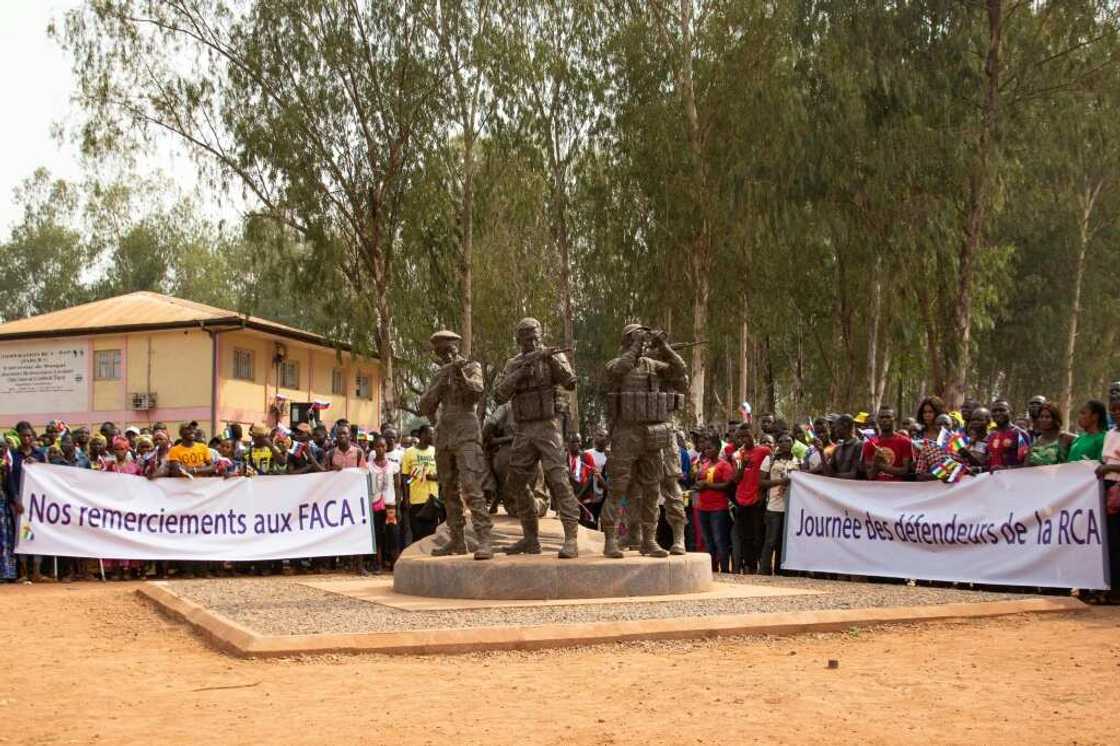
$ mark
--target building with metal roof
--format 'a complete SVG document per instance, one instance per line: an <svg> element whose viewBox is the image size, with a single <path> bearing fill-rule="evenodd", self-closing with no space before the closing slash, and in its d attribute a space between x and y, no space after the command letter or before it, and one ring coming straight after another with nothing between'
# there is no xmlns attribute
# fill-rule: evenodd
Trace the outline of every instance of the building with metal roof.
<svg viewBox="0 0 1120 746"><path fill-rule="evenodd" d="M362 427L375 428L380 420L380 369L376 360L359 356L319 335L272 321L152 292L137 292L0 324L0 426L26 420L39 427L51 419L96 427L108 420L120 426L197 421L213 434L230 422L284 424L306 418L309 411L328 419L345 418Z"/></svg>

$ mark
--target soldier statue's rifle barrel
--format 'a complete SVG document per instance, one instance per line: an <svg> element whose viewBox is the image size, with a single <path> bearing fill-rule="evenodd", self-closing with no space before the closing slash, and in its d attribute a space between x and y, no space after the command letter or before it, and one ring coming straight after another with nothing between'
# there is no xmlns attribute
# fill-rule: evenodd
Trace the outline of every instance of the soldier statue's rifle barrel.
<svg viewBox="0 0 1120 746"><path fill-rule="evenodd" d="M707 344L706 340L696 340L698 341L683 342L671 343L670 348L674 350L679 350Z"/></svg>

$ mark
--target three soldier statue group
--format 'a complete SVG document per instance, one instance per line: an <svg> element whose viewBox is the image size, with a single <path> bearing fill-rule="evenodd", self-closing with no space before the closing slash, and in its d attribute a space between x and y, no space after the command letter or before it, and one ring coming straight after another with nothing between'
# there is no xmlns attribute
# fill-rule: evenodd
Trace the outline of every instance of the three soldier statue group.
<svg viewBox="0 0 1120 746"><path fill-rule="evenodd" d="M685 513L679 483L682 468L671 422L673 414L683 408L688 387L687 367L663 334L636 323L624 327L619 355L606 365L611 443L608 490L600 521L605 537L604 556L622 559L618 533L622 499L630 494L629 510L638 510L640 526L640 554L652 557L684 554ZM516 337L520 352L508 360L496 389L496 402L510 406L513 423L513 441L506 491L515 497L515 510L523 531L522 539L503 549L508 554L540 554L537 504L527 486L535 477L539 463L563 526L565 539L558 556L562 559L577 557L579 506L569 481L562 429L566 392L575 389L576 377L564 350L543 346L540 322L528 317L517 324ZM483 393L482 366L459 355L459 335L446 330L434 333L430 340L441 367L420 399L420 412L436 424L435 448L441 493L445 498L450 542L432 552L436 555L466 554L464 502L469 509L478 543L474 556L478 560L492 559L491 522L482 486L487 467L476 408ZM664 497L667 517L674 540L668 552L656 543L659 498Z"/></svg>

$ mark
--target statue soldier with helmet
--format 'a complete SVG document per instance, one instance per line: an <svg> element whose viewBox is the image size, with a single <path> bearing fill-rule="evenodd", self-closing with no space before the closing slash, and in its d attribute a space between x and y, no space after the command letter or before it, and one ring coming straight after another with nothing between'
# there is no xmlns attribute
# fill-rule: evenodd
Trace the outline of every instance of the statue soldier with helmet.
<svg viewBox="0 0 1120 746"><path fill-rule="evenodd" d="M442 329L431 336L430 341L441 367L420 398L419 409L435 426L436 465L441 494L444 499L450 536L449 544L431 551L436 556L466 554L464 500L469 508L478 544L474 557L478 560L492 559L490 534L492 523L482 489L482 483L487 468L482 445L477 409L484 387L481 365L460 356L458 346L461 337L453 332Z"/></svg>
<svg viewBox="0 0 1120 746"><path fill-rule="evenodd" d="M669 455L673 453L674 433L670 420L673 414L683 409L689 382L685 362L669 343L665 334L638 324L629 324L624 327L621 353L606 365L608 381L608 414L611 424L611 450L609 462L608 493L601 517L601 527L605 534L604 556L623 558L618 541L618 527L621 502L629 494L638 497L636 508L640 515L641 541L639 551L644 556L665 557L670 553L657 544L658 501L663 484L676 475L667 473ZM673 534L672 554L684 554L685 515L679 490L665 490L666 517Z"/></svg>
<svg viewBox="0 0 1120 746"><path fill-rule="evenodd" d="M526 499L531 493L526 488L540 464L564 529L564 542L558 556L563 559L578 557L577 534L580 509L570 483L564 446L561 418L567 412L565 391L575 389L576 377L565 355L569 350L544 347L541 341L541 325L535 318L525 318L517 324L516 335L520 353L507 362L501 379L496 387L495 399L500 405L509 401L512 414L514 438L506 487L517 503L517 513L523 529L523 538L504 550L510 554L540 554L536 500Z"/></svg>

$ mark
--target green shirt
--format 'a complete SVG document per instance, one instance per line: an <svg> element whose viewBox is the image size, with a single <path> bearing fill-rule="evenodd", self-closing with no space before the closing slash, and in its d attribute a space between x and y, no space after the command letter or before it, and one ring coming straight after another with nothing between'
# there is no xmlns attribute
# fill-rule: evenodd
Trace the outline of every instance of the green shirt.
<svg viewBox="0 0 1120 746"><path fill-rule="evenodd" d="M1101 460L1105 435L1104 431L1093 434L1087 433L1080 433L1069 448L1068 461L1072 462L1084 460L1097 461Z"/></svg>
<svg viewBox="0 0 1120 746"><path fill-rule="evenodd" d="M1028 462L1030 466L1052 465L1062 463L1066 460L1064 450L1060 438L1056 438L1055 440L1045 443L1036 440L1031 446Z"/></svg>

